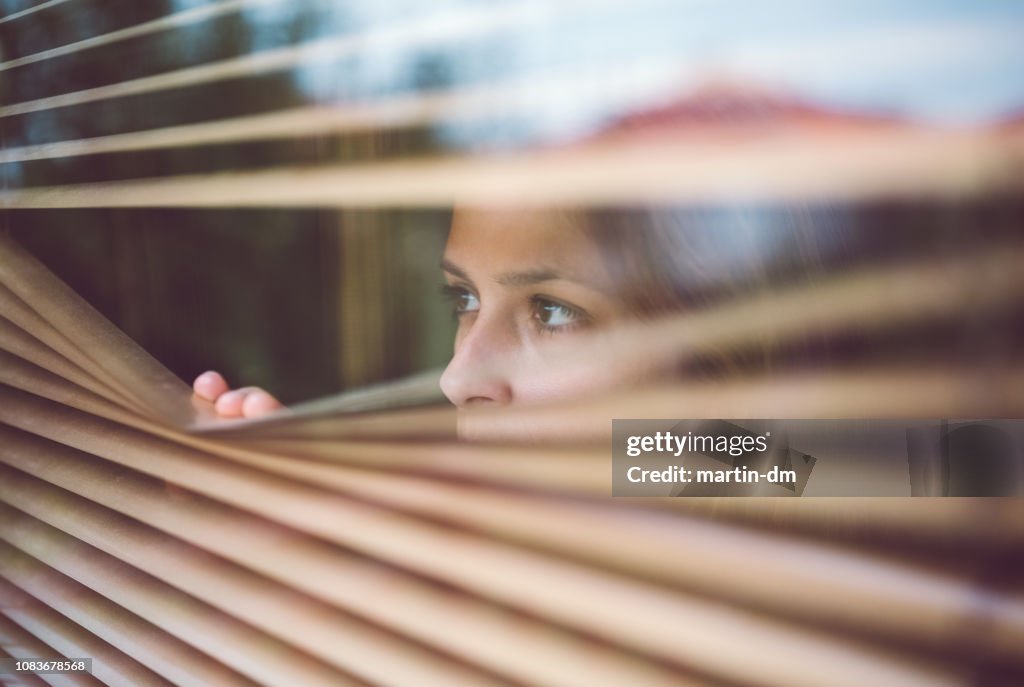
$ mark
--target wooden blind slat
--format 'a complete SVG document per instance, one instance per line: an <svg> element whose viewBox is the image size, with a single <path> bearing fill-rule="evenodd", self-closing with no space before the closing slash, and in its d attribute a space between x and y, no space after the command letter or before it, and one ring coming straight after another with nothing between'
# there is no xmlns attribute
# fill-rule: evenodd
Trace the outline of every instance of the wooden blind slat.
<svg viewBox="0 0 1024 687"><path fill-rule="evenodd" d="M0 63L0 72L70 54L83 50L110 44L131 38L135 38L205 20L218 16L238 11L247 7L274 2L278 0L218 0L209 4L189 9L158 19L142 23L137 25L84 39L29 55Z"/></svg>
<svg viewBox="0 0 1024 687"><path fill-rule="evenodd" d="M132 399L142 412L180 420L197 414L191 403L191 391L185 384L154 360L120 330L108 326L104 318L90 305L21 248L6 234L0 233L0 251L5 257L0 263L0 314L18 324L59 353L122 395ZM2 297L7 290L13 291L13 297ZM25 302L35 303L34 309Z"/></svg>
<svg viewBox="0 0 1024 687"><path fill-rule="evenodd" d="M45 642L63 655L79 658L93 658L93 675L103 683L112 687L168 687L172 684L142 664L10 583L0 579L0 592L10 605L4 612L9 621L16 624L18 628Z"/></svg>
<svg viewBox="0 0 1024 687"><path fill-rule="evenodd" d="M0 503L0 539L135 614L150 619L156 626L258 683L281 685L360 685L338 672L310 660L307 655L272 640L262 633L104 553L33 518Z"/></svg>
<svg viewBox="0 0 1024 687"><path fill-rule="evenodd" d="M345 35L264 51L189 68L53 96L0 106L0 117L44 111L129 95L137 95L290 69L305 63L341 58L372 48L396 49L402 47L438 44L468 35L478 37L484 32L506 30L511 26L520 25L538 15L538 4L503 3L488 8L464 9L459 12L352 35Z"/></svg>
<svg viewBox="0 0 1024 687"><path fill-rule="evenodd" d="M22 659L38 659L46 657L55 658L59 656L63 658L83 658L79 656L63 656L51 646L46 644L0 613L0 642L4 648L0 656ZM0 678L1 684L58 685L67 685L71 687L102 687L103 683L90 674L46 675L44 679L31 673L25 673L15 676L4 673ZM0 594L10 595L10 591L6 589L7 585L0 580L0 587L5 588ZM13 676L14 680L7 680Z"/></svg>
<svg viewBox="0 0 1024 687"><path fill-rule="evenodd" d="M0 356L5 359L20 358L50 372L57 377L90 391L99 397L124 407L131 405L131 400L95 378L48 346L40 346L41 342L7 319L0 315ZM11 359L11 364L17 364Z"/></svg>
<svg viewBox="0 0 1024 687"><path fill-rule="evenodd" d="M679 66L669 60L647 60L599 67L587 65L554 68L544 73L506 79L497 82L393 95L366 101L311 105L256 114L83 139L63 140L0 150L0 164L97 154L156 150L171 148L304 138L328 135L391 131L399 128L448 126L478 122L490 118L520 116L524 117L550 106L553 98L572 100L614 95L625 100L635 87L629 77L670 83L678 76Z"/></svg>
<svg viewBox="0 0 1024 687"><path fill-rule="evenodd" d="M234 685L250 687L256 683L246 679L159 629L146 620L133 614L8 544L0 542L0 576L32 596L38 599L88 631L118 648L159 674L180 685Z"/></svg>
<svg viewBox="0 0 1024 687"><path fill-rule="evenodd" d="M6 208L177 207L346 207L354 208L521 204L525 206L566 205L602 207L642 204L829 200L842 203L874 198L951 197L966 198L995 191L1009 193L1020 190L1021 176L1013 173L1024 154L1024 138L999 138L966 132L918 133L902 135L879 133L833 141L804 136L781 148L775 140L734 150L696 141L660 141L655 145L596 145L546 151L308 167L186 175L152 179L27 188L0 192L0 204Z"/></svg>
<svg viewBox="0 0 1024 687"><path fill-rule="evenodd" d="M0 680L0 684L18 687L47 687L48 683L43 680L39 677L31 674L24 674L19 676L13 675L5 675ZM12 655L0 647L0 659L9 659L16 660L18 657ZM0 623L5 619L0 614Z"/></svg>
<svg viewBox="0 0 1024 687"><path fill-rule="evenodd" d="M99 387L108 398L132 398L130 394L122 388L114 388L114 382L92 359L80 350L65 336L54 328L2 283L0 283L0 317L14 325L25 334L17 339L24 343L26 335L36 339L43 344L42 354L36 353L34 357L45 356L48 351L61 356L72 365L96 380L102 380ZM139 399L131 399L137 404Z"/></svg>

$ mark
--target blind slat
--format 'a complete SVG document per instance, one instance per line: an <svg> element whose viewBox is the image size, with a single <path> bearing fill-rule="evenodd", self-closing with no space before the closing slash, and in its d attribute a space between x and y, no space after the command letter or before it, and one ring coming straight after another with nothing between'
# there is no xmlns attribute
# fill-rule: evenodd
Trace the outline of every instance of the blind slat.
<svg viewBox="0 0 1024 687"><path fill-rule="evenodd" d="M0 613L0 642L5 650L0 651L0 657L10 657L19 659L50 660L69 658L84 658L78 655L71 657L65 656L40 640ZM102 687L104 684L90 674L46 675L44 679L31 673L12 675L5 671L0 680L1 684L54 685L66 685L70 687ZM6 587L0 579L0 588Z"/></svg>
<svg viewBox="0 0 1024 687"><path fill-rule="evenodd" d="M173 636L154 627L151 623L129 612L8 544L0 542L0 576L30 595L38 599L80 626L116 647L152 670L180 685L234 685L250 687L256 684L188 646Z"/></svg>
<svg viewBox="0 0 1024 687"><path fill-rule="evenodd" d="M156 626L258 683L278 685L363 685L309 659L307 655L272 640L264 634L153 578L88 545L6 505L0 504L0 539L138 616L150 618Z"/></svg>
<svg viewBox="0 0 1024 687"><path fill-rule="evenodd" d="M16 687L47 687L48 683L44 681L40 678L34 675L28 674L24 674L18 676L12 675L4 677L3 685L10 685ZM17 658L1 648L0 650L0 659L11 659L13 660ZM1 621L3 616L0 616Z"/></svg>
<svg viewBox="0 0 1024 687"><path fill-rule="evenodd" d="M50 372L59 378L70 382L122 407L131 406L131 400L95 378L48 346L40 346L41 342L30 335L5 318L0 315L0 357L6 359L12 354L41 368Z"/></svg>
<svg viewBox="0 0 1024 687"><path fill-rule="evenodd" d="M106 388L105 395L111 398L130 396L124 389L111 389L113 383L109 376L87 355L78 349L72 341L58 331L39 314L33 310L0 281L0 317L12 324L25 334L18 339L24 341L26 335L39 341L43 346L41 355L46 356L47 352L58 355L96 380L101 380L101 388ZM0 278L7 282L3 274Z"/></svg>
<svg viewBox="0 0 1024 687"><path fill-rule="evenodd" d="M93 675L102 682L112 687L170 687L171 683L129 656L8 582L0 578L0 594L11 601L12 607L4 609L8 619L27 632L51 645L67 656L93 658Z"/></svg>
<svg viewBox="0 0 1024 687"><path fill-rule="evenodd" d="M0 18L0 24L20 19L35 12L68 2L67 0L48 0L28 8Z"/></svg>
<svg viewBox="0 0 1024 687"><path fill-rule="evenodd" d="M550 106L554 98L570 101L592 99L599 95L625 100L639 88L630 79L670 83L678 78L679 66L671 61L649 60L644 62L595 67L591 66L558 67L544 73L479 85L469 85L434 91L422 91L342 104L317 104L251 115L82 139L58 141L0 150L0 163L21 162L95 154L141 151L194 146L288 139L365 131L382 132L404 127L427 126L449 126L479 121L486 117L528 117Z"/></svg>
<svg viewBox="0 0 1024 687"><path fill-rule="evenodd" d="M694 141L662 141L655 145L593 145L528 153L456 157L174 176L163 178L0 191L0 205L7 208L182 207L241 207L246 208L479 206L517 204L528 206L574 205L603 207L642 204L829 200L834 202L947 196L965 198L987 193L1020 191L1022 177L1013 173L1024 155L1024 137L1000 138L964 132L899 134L881 132L831 141L809 136L790 141L784 148L770 140L738 149Z"/></svg>
<svg viewBox="0 0 1024 687"><path fill-rule="evenodd" d="M540 7L537 3L514 4L508 3L486 8L462 10L458 13L353 35L347 35L264 51L189 68L48 97L0 106L0 117L44 111L129 95L137 95L290 69L305 63L339 58L357 54L361 51L377 48L393 50L403 47L433 45L468 35L478 37L485 32L507 30L510 26L521 25L537 17Z"/></svg>
<svg viewBox="0 0 1024 687"><path fill-rule="evenodd" d="M5 258L0 264L0 314L14 322L121 395L132 399L136 408L145 413L170 418L194 417L198 413L191 400L191 391L183 382L152 358L120 330L109 326L106 320L87 302L52 274L5 234L0 234L0 251ZM7 290L14 293L3 298Z"/></svg>
<svg viewBox="0 0 1024 687"><path fill-rule="evenodd" d="M182 11L165 17L78 41L8 61L0 62L0 72L91 48L107 45L123 40L142 36L206 20L214 17L238 11L247 7L270 3L279 0L219 0L210 4Z"/></svg>

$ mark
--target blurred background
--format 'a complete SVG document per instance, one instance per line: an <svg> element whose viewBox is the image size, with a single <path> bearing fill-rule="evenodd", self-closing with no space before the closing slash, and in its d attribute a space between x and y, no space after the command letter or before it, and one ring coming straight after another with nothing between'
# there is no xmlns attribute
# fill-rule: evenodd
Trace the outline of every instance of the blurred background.
<svg viewBox="0 0 1024 687"><path fill-rule="evenodd" d="M206 369L217 369L234 385L254 385L273 390L288 404L443 366L450 356L455 322L449 304L441 298L439 262L451 214L445 211L337 212L310 210L175 211L161 210L19 212L13 234L89 302L182 379L190 380Z"/></svg>

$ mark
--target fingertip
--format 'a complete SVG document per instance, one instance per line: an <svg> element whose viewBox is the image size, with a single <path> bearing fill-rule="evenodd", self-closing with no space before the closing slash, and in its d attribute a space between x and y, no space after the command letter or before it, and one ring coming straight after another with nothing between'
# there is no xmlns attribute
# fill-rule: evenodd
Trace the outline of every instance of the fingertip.
<svg viewBox="0 0 1024 687"><path fill-rule="evenodd" d="M225 379L217 371L208 371L199 375L195 380L193 384L193 392L200 397L210 401L215 401L224 394L229 391L229 387Z"/></svg>
<svg viewBox="0 0 1024 687"><path fill-rule="evenodd" d="M260 417L271 413L281 408L281 403L271 395L265 391L258 389L248 394L244 399L242 405L242 415L247 418L251 418Z"/></svg>
<svg viewBox="0 0 1024 687"><path fill-rule="evenodd" d="M214 407L218 415L222 417L241 417L243 413L243 404L247 394L246 390L234 390L223 393L216 399Z"/></svg>

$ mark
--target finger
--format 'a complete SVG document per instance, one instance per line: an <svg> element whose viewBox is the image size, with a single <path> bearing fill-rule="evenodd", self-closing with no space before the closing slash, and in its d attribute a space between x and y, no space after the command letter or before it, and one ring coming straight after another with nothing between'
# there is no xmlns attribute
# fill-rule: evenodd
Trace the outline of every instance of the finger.
<svg viewBox="0 0 1024 687"><path fill-rule="evenodd" d="M245 399L254 389L254 387L247 387L234 390L228 391L217 398L214 406L216 411L219 416L224 417L234 418L243 416L243 406Z"/></svg>
<svg viewBox="0 0 1024 687"><path fill-rule="evenodd" d="M254 389L249 394L244 397L242 405L242 416L248 418L260 417L271 413L281 408L282 404L269 393L261 389Z"/></svg>
<svg viewBox="0 0 1024 687"><path fill-rule="evenodd" d="M207 371L197 377L193 384L194 393L201 398L211 401L216 401L218 398L229 390L229 386L223 377L217 371Z"/></svg>

